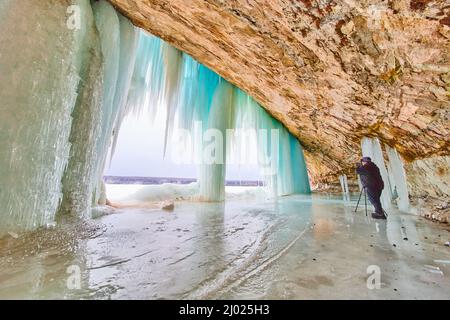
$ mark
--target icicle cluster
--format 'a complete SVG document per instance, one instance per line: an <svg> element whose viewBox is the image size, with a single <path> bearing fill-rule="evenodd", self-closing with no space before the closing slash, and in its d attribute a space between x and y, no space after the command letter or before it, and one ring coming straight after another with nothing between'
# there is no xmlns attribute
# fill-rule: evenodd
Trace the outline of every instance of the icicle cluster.
<svg viewBox="0 0 450 320"><path fill-rule="evenodd" d="M226 163L227 159L239 157L236 153L249 148L253 144L257 144L258 159L266 185L273 195L285 195L295 193L310 193L310 188L302 149L297 139L278 121L273 118L257 103L245 93L190 57L157 38L141 32L140 41L127 110L136 113L145 108L149 108L151 114L156 115L158 108L165 108L167 116L166 127L166 144L170 142L175 130L179 128L190 130L194 139L195 153L203 153L205 141L203 134L209 129L217 129L223 138L223 163L201 164L199 172L200 199L207 201L219 201L224 199L224 187ZM239 130L252 130L255 134L250 138ZM200 123L202 135L194 134ZM231 129L235 130L231 136L226 133Z"/></svg>
<svg viewBox="0 0 450 320"><path fill-rule="evenodd" d="M106 1L100 1L92 4L84 17L89 23L86 29L86 40L83 46L85 52L81 59L83 67L80 75L79 96L72 115L73 121L70 139L71 147L69 161L62 180L63 198L59 211L63 214L70 213L81 216L89 216L91 205L95 205L100 202L104 204L106 200L102 178L103 172L107 159L107 155L113 153L110 149L112 138L117 136L118 127L125 113L125 108L133 74L139 35L138 31L127 19L122 16Z"/></svg>
<svg viewBox="0 0 450 320"><path fill-rule="evenodd" d="M396 199L396 202L399 209L406 212L410 209L409 202L409 195L408 190L405 170L401 159L396 149L390 147L385 144L385 148L388 156L388 170L390 182L391 190L394 199Z"/></svg>

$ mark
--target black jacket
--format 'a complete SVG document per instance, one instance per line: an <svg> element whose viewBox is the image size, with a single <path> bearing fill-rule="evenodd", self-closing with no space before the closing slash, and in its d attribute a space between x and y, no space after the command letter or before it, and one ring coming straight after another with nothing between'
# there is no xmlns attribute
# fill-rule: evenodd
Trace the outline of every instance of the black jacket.
<svg viewBox="0 0 450 320"><path fill-rule="evenodd" d="M363 186L367 188L374 189L382 190L384 187L384 183L381 176L379 168L372 162L369 162L365 164L367 165L358 165L356 171L360 176L360 179Z"/></svg>

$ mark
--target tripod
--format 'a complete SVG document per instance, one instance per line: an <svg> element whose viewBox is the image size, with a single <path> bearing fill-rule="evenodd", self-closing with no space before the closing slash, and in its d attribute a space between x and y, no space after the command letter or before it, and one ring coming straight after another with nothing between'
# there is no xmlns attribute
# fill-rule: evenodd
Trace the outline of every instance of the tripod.
<svg viewBox="0 0 450 320"><path fill-rule="evenodd" d="M365 187L364 186L361 190L357 203L355 210L355 212L357 211L361 197L363 192L364 192L365 198L364 196L365 202L365 213L367 217L367 192Z"/></svg>
<svg viewBox="0 0 450 320"><path fill-rule="evenodd" d="M354 212L358 212L357 211L362 194L364 191L365 199L365 213L367 217L367 191L365 187L364 186L361 190L357 203L356 207ZM388 216L387 212L383 209L383 212L386 217L388 217Z"/></svg>

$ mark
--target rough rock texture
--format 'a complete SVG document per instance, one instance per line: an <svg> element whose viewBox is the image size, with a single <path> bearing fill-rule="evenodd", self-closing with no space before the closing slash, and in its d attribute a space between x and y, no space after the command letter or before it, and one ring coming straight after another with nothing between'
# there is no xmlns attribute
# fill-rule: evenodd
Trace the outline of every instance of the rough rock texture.
<svg viewBox="0 0 450 320"><path fill-rule="evenodd" d="M447 1L405 0L394 1L268 0L109 0L137 25L160 37L189 54L250 94L295 134L305 147L312 180L317 184L335 178L337 173L353 170L353 163L357 160L360 140L363 135L378 136L383 142L396 147L406 160L449 154L449 137L450 41L450 8Z"/></svg>
<svg viewBox="0 0 450 320"><path fill-rule="evenodd" d="M450 156L443 157L439 156L414 161L406 165L405 169L408 173L407 178L409 193L413 204L416 208L419 214L438 221L450 223Z"/></svg>

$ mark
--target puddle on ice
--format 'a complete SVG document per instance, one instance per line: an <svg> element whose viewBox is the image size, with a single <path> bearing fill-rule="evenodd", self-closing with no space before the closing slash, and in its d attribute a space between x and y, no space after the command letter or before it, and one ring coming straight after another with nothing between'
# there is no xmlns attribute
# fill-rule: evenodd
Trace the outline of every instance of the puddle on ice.
<svg viewBox="0 0 450 320"><path fill-rule="evenodd" d="M349 204L334 196L291 196L272 201L254 197L243 197L234 195L224 203L199 203L191 201L176 201L174 212L129 208L86 222L60 221L55 228L25 234L9 235L0 240L0 298L51 299L109 299L212 298L255 299L259 298L280 299L335 299L450 298L450 266L440 261L448 261L450 257L448 247L438 241L438 235L448 239L449 231L445 227L414 216L392 212L386 222L377 222L366 218L362 209L354 213L355 199ZM381 271L381 290L367 289L368 268L371 264L379 266ZM424 265L439 265L440 275L425 270Z"/></svg>

